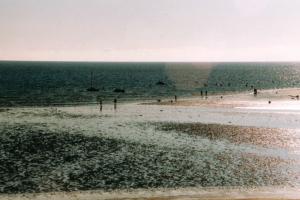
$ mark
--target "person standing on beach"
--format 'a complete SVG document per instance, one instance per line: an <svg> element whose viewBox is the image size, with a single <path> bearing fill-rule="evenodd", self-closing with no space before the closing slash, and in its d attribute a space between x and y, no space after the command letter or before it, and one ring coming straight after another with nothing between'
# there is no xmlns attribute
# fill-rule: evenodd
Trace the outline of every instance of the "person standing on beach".
<svg viewBox="0 0 300 200"><path fill-rule="evenodd" d="M116 111L117 105L117 99L114 99L114 108Z"/></svg>
<svg viewBox="0 0 300 200"><path fill-rule="evenodd" d="M257 89L254 89L254 93L256 96L257 92Z"/></svg>

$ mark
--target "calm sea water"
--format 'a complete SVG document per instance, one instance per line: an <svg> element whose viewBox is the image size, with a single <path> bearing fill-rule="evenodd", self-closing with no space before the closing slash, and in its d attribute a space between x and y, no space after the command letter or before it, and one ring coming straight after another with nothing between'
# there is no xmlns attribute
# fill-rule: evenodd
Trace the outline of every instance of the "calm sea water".
<svg viewBox="0 0 300 200"><path fill-rule="evenodd" d="M250 91L254 88L261 89L296 87L300 87L300 63L215 63L209 70L209 74L205 79L199 76L199 83L196 77L205 71L201 68L194 68L192 63L175 63L176 67L174 67L168 63L131 63L77 62L32 62L0 61L0 106L44 106L59 105L90 104L97 103L101 100L110 104L114 99L118 99L118 102L126 101L149 100L153 99L174 97L174 95L181 96L190 96L196 94L200 94L200 90L206 91L210 94L221 92ZM97 92L88 92L87 88L91 86L91 71L93 79L93 86L101 90ZM194 86L183 87L185 82L193 81ZM113 91L117 88L124 89L126 93L118 93ZM159 81L165 83L165 85L156 85ZM176 75L176 70L182 70L184 74L179 71ZM180 88L176 83L181 82ZM206 62L201 64L205 66Z"/></svg>

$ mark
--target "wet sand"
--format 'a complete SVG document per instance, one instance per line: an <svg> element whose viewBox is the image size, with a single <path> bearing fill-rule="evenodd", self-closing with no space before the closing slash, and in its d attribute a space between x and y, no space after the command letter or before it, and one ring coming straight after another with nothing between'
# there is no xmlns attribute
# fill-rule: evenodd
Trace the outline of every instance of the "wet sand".
<svg viewBox="0 0 300 200"><path fill-rule="evenodd" d="M124 104L118 104L116 109L111 105L103 105L102 111L96 106L45 108L0 108L1 128L1 163L5 163L0 170L1 179L0 190L5 193L21 192L23 194L0 194L0 199L27 198L26 196L37 199L51 198L55 199L136 199L218 199L267 198L300 198L299 178L300 140L299 109L300 101L294 96L298 95L299 89L284 90L260 91L256 97L248 93L223 95L221 100L217 95L194 99L179 99L176 103L165 100L159 103L151 102Z"/></svg>

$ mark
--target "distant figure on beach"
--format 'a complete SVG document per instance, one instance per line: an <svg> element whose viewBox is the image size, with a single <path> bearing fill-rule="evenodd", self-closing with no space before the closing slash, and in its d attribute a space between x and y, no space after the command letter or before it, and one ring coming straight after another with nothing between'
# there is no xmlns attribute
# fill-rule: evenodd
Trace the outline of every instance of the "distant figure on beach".
<svg viewBox="0 0 300 200"><path fill-rule="evenodd" d="M117 99L114 99L114 110L118 109L117 108Z"/></svg>
<svg viewBox="0 0 300 200"><path fill-rule="evenodd" d="M177 101L177 96L175 94L175 101Z"/></svg>
<svg viewBox="0 0 300 200"><path fill-rule="evenodd" d="M201 89L201 97L203 95L203 91Z"/></svg>
<svg viewBox="0 0 300 200"><path fill-rule="evenodd" d="M291 96L292 99L297 98L299 101L299 95L295 95L297 96Z"/></svg>
<svg viewBox="0 0 300 200"><path fill-rule="evenodd" d="M257 94L257 89L254 89L254 94Z"/></svg>
<svg viewBox="0 0 300 200"><path fill-rule="evenodd" d="M207 96L207 91L205 91L205 95Z"/></svg>

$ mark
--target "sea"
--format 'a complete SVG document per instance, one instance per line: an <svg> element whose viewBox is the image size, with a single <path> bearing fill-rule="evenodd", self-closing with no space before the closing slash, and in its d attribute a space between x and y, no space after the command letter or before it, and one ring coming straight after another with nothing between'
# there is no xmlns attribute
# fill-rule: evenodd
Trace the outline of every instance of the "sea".
<svg viewBox="0 0 300 200"><path fill-rule="evenodd" d="M300 62L237 62L193 63L139 62L74 62L8 61L0 61L0 106L57 106L80 105L104 103L112 103L115 98L118 102L139 101L143 101L172 98L176 95L178 97L194 97L206 92L209 95L233 92L250 92L256 89L264 89L300 87ZM95 92L86 91L90 87L94 87L100 90ZM120 93L114 90L119 89Z"/></svg>

